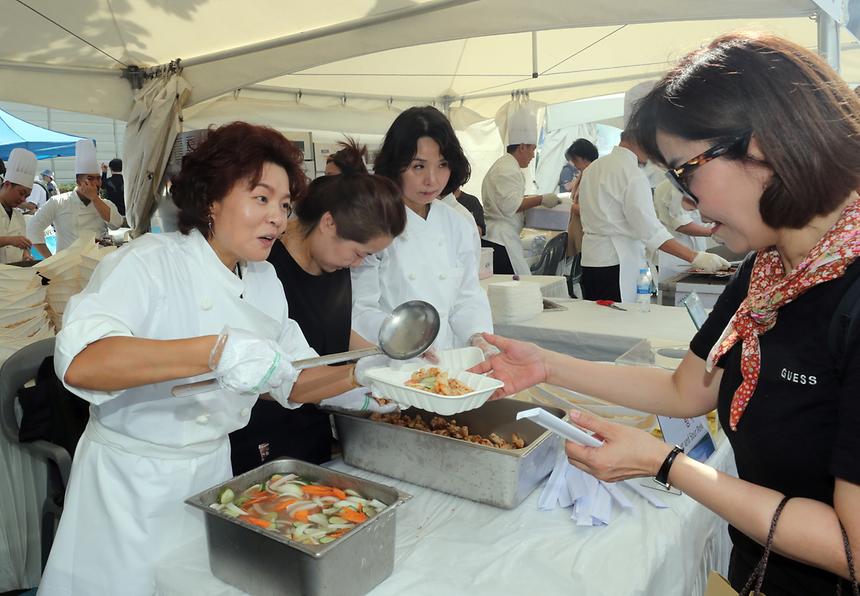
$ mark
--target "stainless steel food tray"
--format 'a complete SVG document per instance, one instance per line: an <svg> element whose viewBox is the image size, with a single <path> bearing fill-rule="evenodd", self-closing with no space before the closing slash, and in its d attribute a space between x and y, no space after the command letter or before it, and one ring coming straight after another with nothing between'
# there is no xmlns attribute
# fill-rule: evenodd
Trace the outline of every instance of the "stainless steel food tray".
<svg viewBox="0 0 860 596"><path fill-rule="evenodd" d="M297 460L280 458L186 499L186 503L204 511L211 571L219 579L255 596L281 595L346 596L365 594L389 576L394 568L395 509L410 496L387 486ZM209 507L226 487L237 493L276 474L295 473L305 478L343 489L354 489L364 497L385 502L389 506L376 516L331 543L319 546L298 544L270 531L245 524Z"/></svg>
<svg viewBox="0 0 860 596"><path fill-rule="evenodd" d="M519 505L552 470L556 450L560 441L557 436L526 420L516 421L517 412L534 407L534 404L509 399L488 402L481 408L442 418L456 420L458 424L467 425L472 433L487 437L492 431L509 440L512 431L524 438L527 447L517 450L503 450L372 420L364 416L339 411L334 413L338 434L342 445L344 461L350 465L479 502L510 509ZM435 414L414 408L403 411L410 416L420 412L428 423ZM562 419L565 414L561 409L546 407L548 411Z"/></svg>

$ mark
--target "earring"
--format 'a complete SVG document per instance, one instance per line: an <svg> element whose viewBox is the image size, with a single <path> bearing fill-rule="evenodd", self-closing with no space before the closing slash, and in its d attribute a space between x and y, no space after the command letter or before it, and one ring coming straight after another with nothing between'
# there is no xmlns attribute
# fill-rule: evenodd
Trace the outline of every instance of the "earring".
<svg viewBox="0 0 860 596"><path fill-rule="evenodd" d="M211 212L208 216L208 225L210 238L214 237L213 224L213 218Z"/></svg>

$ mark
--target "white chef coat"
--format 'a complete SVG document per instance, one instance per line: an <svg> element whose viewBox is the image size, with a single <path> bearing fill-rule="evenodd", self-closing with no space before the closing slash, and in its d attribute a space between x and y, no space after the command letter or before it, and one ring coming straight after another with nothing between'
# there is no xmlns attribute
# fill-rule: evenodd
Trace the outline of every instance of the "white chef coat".
<svg viewBox="0 0 860 596"><path fill-rule="evenodd" d="M470 225L453 209L440 201L433 201L426 220L407 207L407 227L385 250L367 257L362 264L351 271L353 299L352 326L361 336L375 343L384 318L397 306L409 300L425 300L439 311L441 319L440 330L434 345L439 350L466 346L469 338L477 332L492 332L492 320L488 299L478 280L479 251L474 242L474 225Z"/></svg>
<svg viewBox="0 0 860 596"><path fill-rule="evenodd" d="M628 149L617 146L608 155L601 157L590 165L582 174L579 191L581 221L584 233L582 247L582 267L606 267L621 265L619 284L623 302L635 301L636 278L640 267L646 266L646 249L651 253L673 237L657 218L648 179L638 166L637 156Z"/></svg>
<svg viewBox="0 0 860 596"><path fill-rule="evenodd" d="M33 184L30 195L27 197L26 201L34 204L37 209L43 206L48 201L48 195L45 188L38 182Z"/></svg>
<svg viewBox="0 0 860 596"><path fill-rule="evenodd" d="M506 153L495 162L487 172L482 183L482 199L484 207L487 232L485 236L488 240L504 245L506 249L515 273L519 275L530 275L531 271L524 255L520 234L524 226L524 212L518 212L524 197L526 180L522 169L511 154Z"/></svg>
<svg viewBox="0 0 860 596"><path fill-rule="evenodd" d="M11 217L8 217L5 210L0 207L0 236L26 236L26 224L22 213L19 209L12 208ZM8 245L0 247L0 264L12 263L22 261L29 251L21 249L14 246Z"/></svg>
<svg viewBox="0 0 860 596"><path fill-rule="evenodd" d="M85 206L80 197L75 190L50 198L34 215L28 223L28 236L33 244L45 244L44 229L53 223L56 230L57 242L57 251L67 248L81 236L85 234L91 234L98 237L106 233L107 229L116 229L122 225L123 219L116 207L111 201L104 201L110 209L110 221L106 222L99 214L92 202Z"/></svg>
<svg viewBox="0 0 860 596"><path fill-rule="evenodd" d="M698 210L687 211L682 205L682 193L675 188L668 180L664 180L654 190L654 204L656 213L659 219L676 240L696 252L706 250L706 238L697 236L692 236L676 231L680 227L692 223L702 223ZM664 252L658 252L659 282L689 269L691 266L689 262Z"/></svg>
<svg viewBox="0 0 860 596"><path fill-rule="evenodd" d="M246 425L257 397L216 389L196 396L176 398L169 393L173 385L202 377L159 383L117 391L96 391L68 388L91 403L89 422L75 455L63 513L39 594L153 594L155 562L178 545L203 533L202 517L182 502L186 498L231 477L228 433ZM291 360L315 356L296 323L288 318L288 306L280 283L270 263L254 262L242 267L242 280L226 268L200 233L194 230L187 236L176 233L143 236L103 259L84 291L69 300L55 350L55 369L62 380L70 363L88 344L107 336L130 336L166 340L218 334L226 324L278 341Z"/></svg>

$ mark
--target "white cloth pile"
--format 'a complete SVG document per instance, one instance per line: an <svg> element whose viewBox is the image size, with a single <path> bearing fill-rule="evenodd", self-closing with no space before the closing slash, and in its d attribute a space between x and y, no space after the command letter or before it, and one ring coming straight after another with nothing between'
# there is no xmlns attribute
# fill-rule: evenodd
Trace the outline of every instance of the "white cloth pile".
<svg viewBox="0 0 860 596"><path fill-rule="evenodd" d="M46 309L46 286L41 285L41 280L33 266L25 268L6 265L0 265L0 286L4 290L0 295L0 364L16 351L34 342L54 335Z"/></svg>
<svg viewBox="0 0 860 596"><path fill-rule="evenodd" d="M488 299L494 324L509 324L523 322L535 317L543 311L543 299L539 283L527 281L507 281L503 282L491 283L487 286Z"/></svg>
<svg viewBox="0 0 860 596"><path fill-rule="evenodd" d="M47 293L48 313L57 332L61 328L63 312L70 297L78 293L85 287L95 268L104 257L117 249L113 246L102 247L95 243L95 237L91 235L80 238L66 249L58 252L35 266L40 275L48 280Z"/></svg>
<svg viewBox="0 0 860 596"><path fill-rule="evenodd" d="M572 507L571 519L579 526L605 526L611 522L613 513L613 503L617 503L622 509L631 509L633 504L621 487L625 486L644 498L656 508L667 508L666 504L654 495L648 493L655 491L642 487L636 479L615 483L601 481L571 465L568 461L563 446L558 452L554 468L538 500L538 509L543 510L551 510L557 507Z"/></svg>

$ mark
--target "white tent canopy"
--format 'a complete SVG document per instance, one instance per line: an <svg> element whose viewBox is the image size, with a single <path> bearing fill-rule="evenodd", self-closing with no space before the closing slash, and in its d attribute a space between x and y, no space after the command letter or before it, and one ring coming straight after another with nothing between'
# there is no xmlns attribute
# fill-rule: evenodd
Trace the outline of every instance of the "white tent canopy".
<svg viewBox="0 0 860 596"><path fill-rule="evenodd" d="M175 70L164 67L178 59L191 94L170 108L177 117L168 126L179 126L179 109L186 129L239 119L269 124L281 129L380 135L403 107L430 103L446 110L463 137L475 136L483 154L501 152L479 131L513 92L528 93L532 99L549 104L621 93L639 82L656 78L679 56L720 33L741 28L772 30L814 49L818 44L817 7L823 0L690 0L652 0L648 3L547 0L525 4L520 0L344 0L315 7L295 0L250 0L240 3L224 0L0 0L2 47L0 51L0 100L28 103L128 120L134 108L135 90L147 82L141 78ZM852 36L843 35L842 70L848 81L860 81L860 51ZM125 148L166 137L159 132L138 139L132 129ZM148 179L161 179L157 168L144 173ZM158 148L144 146L138 152L155 155Z"/></svg>
<svg viewBox="0 0 860 596"><path fill-rule="evenodd" d="M312 10L305 1L255 0L238 4L227 0L78 0L74 2L1 0L3 46L0 52L0 98L125 119L132 109L132 87L120 74L126 66L154 67L180 58L192 92L185 109L198 105L196 113L236 117L250 110L293 112L282 117L291 127L316 128L314 121L339 126L345 121L369 128L371 123L355 119L354 111L382 113L418 103L453 101L489 118L514 90L529 90L533 99L550 103L622 92L640 80L654 78L676 57L718 33L753 26L776 31L811 47L816 47L815 3L809 0L652 1L647 3L545 0L527 5L517 0L347 0ZM848 79L852 80L855 45L847 41L842 63Z"/></svg>

